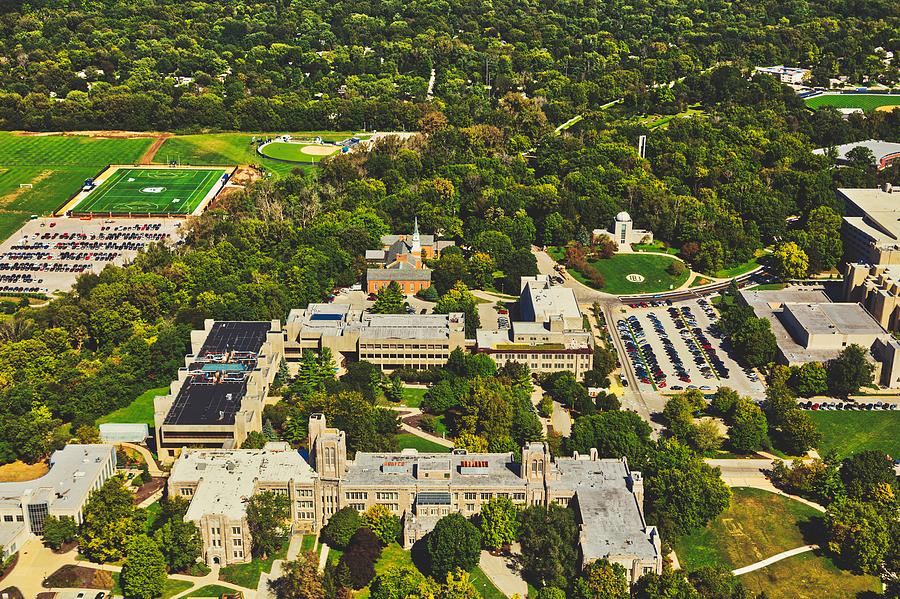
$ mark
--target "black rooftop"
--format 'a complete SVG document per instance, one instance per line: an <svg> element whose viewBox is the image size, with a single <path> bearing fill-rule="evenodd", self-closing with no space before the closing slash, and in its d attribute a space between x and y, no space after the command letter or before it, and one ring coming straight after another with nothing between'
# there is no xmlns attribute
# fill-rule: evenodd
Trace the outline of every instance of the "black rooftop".
<svg viewBox="0 0 900 599"><path fill-rule="evenodd" d="M165 425L230 425L234 423L236 413L240 408L241 400L246 390L246 381L230 382L220 382L213 384L206 384L198 383L190 378L185 381L164 421Z"/></svg>
<svg viewBox="0 0 900 599"><path fill-rule="evenodd" d="M258 352L265 341L266 337L272 326L270 322L215 322L199 353L200 356L211 353L217 353L229 351L241 351Z"/></svg>

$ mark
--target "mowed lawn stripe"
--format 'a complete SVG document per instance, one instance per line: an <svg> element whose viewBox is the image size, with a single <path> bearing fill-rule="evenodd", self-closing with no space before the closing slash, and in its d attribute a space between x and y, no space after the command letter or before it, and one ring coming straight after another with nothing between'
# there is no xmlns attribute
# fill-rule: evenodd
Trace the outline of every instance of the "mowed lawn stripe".
<svg viewBox="0 0 900 599"><path fill-rule="evenodd" d="M224 174L225 170L209 169L198 170L190 169L164 170L153 169L122 169L115 172L87 197L81 206L76 207L76 212L83 213L96 212L101 213L110 212L191 213L214 186L220 174ZM163 191L157 194L145 193L140 190L149 187L163 187Z"/></svg>

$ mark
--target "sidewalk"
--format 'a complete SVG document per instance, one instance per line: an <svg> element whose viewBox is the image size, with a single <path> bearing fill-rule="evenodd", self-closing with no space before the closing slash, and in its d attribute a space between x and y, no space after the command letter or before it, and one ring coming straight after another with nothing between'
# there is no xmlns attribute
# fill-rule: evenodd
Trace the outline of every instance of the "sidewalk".
<svg viewBox="0 0 900 599"><path fill-rule="evenodd" d="M734 570L733 575L738 576L760 569L787 558L820 548L815 544L810 544L780 553L756 563Z"/></svg>

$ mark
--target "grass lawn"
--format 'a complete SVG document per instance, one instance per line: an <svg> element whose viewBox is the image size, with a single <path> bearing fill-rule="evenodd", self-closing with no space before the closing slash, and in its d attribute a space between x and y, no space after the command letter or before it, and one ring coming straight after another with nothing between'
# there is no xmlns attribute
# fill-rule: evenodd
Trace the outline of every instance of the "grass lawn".
<svg viewBox="0 0 900 599"><path fill-rule="evenodd" d="M881 597L881 584L878 577L856 575L837 567L830 558L817 551L802 554L777 562L767 567L740 576L741 581L753 595L763 592L771 599L818 599L826 597L830 599L853 599L866 596Z"/></svg>
<svg viewBox="0 0 900 599"><path fill-rule="evenodd" d="M146 511L145 531L149 534L155 522L159 515L161 509L161 505L159 501L157 501L144 508Z"/></svg>
<svg viewBox="0 0 900 599"><path fill-rule="evenodd" d="M691 570L707 565L721 564L731 569L744 567L781 552L818 541L810 538L812 530L822 527L818 520L823 515L812 508L800 502L758 489L734 488L731 506L712 523L678 540L675 549L682 567Z"/></svg>
<svg viewBox="0 0 900 599"><path fill-rule="evenodd" d="M49 464L45 461L40 461L33 464L27 464L21 461L16 461L0 466L0 482L18 482L32 480L36 479L46 474L49 470Z"/></svg>
<svg viewBox="0 0 900 599"><path fill-rule="evenodd" d="M641 121L651 130L662 127L661 128L665 129L671 121L677 118L687 118L704 114L703 110L698 103L689 107L686 110L676 114L670 115L652 115L646 118Z"/></svg>
<svg viewBox="0 0 900 599"><path fill-rule="evenodd" d="M248 588L256 589L262 572L270 573L274 559L285 559L287 552L288 545L287 543L277 552L264 560L256 558L247 563L229 565L220 569L219 576L220 580Z"/></svg>
<svg viewBox="0 0 900 599"><path fill-rule="evenodd" d="M45 215L52 213L80 189L86 178L96 175L102 168L111 163L135 163L152 143L152 138L116 139L93 138L86 136L44 136L22 135L10 132L0 132L0 239L4 239L16 231L32 214ZM18 187L25 183L33 184L31 189Z"/></svg>
<svg viewBox="0 0 900 599"><path fill-rule="evenodd" d="M691 283L689 286L691 288L702 286L711 283L711 280L707 278L701 276L697 276Z"/></svg>
<svg viewBox="0 0 900 599"><path fill-rule="evenodd" d="M127 406L118 409L98 419L96 424L113 423L146 423L151 429L154 425L154 406L153 401L156 396L165 395L169 392L169 387L163 387L148 390L142 394Z"/></svg>
<svg viewBox="0 0 900 599"><path fill-rule="evenodd" d="M590 261L589 264L598 270L605 280L602 291L616 295L626 295L646 293L656 293L677 288L685 283L690 275L689 268L677 277L669 274L666 269L676 259L665 256L650 254L636 253L632 254L617 254L608 259ZM554 247L549 250L550 256L560 262L564 257L565 248ZM585 285L592 285L582 273L569 269L570 274ZM644 277L643 282L632 282L625 278L632 273L638 274Z"/></svg>
<svg viewBox="0 0 900 599"><path fill-rule="evenodd" d="M380 557L375 564L375 569L376 575L382 573L393 566L414 566L410 551L403 549L400 545L395 542L384 548ZM369 596L369 588L365 587L353 595L355 599L367 599Z"/></svg>
<svg viewBox="0 0 900 599"><path fill-rule="evenodd" d="M757 256L743 263L730 268L725 269L715 272L712 276L719 278L731 278L739 276L751 271L759 266L758 258Z"/></svg>
<svg viewBox="0 0 900 599"><path fill-rule="evenodd" d="M191 582L173 579L167 579L164 584L161 599L168 599L185 591L194 585ZM122 592L119 580L120 574L116 572L112 574L114 582L113 588L111 590L110 595L116 595L121 596ZM198 595L189 595L193 597Z"/></svg>
<svg viewBox="0 0 900 599"><path fill-rule="evenodd" d="M860 108L865 111L869 111L881 106L891 106L900 105L900 95L872 94L828 94L805 99L807 106L814 109L824 106L832 106L836 108Z"/></svg>
<svg viewBox="0 0 900 599"><path fill-rule="evenodd" d="M426 389L424 388L418 388L404 387L403 392L403 403L409 407L417 408L421 405Z"/></svg>
<svg viewBox="0 0 900 599"><path fill-rule="evenodd" d="M192 592L184 597L220 597L224 594L233 593L232 589L218 585L207 585Z"/></svg>
<svg viewBox="0 0 900 599"><path fill-rule="evenodd" d="M452 449L409 433L399 433L395 435L399 449L416 448L421 453L449 453Z"/></svg>
<svg viewBox="0 0 900 599"><path fill-rule="evenodd" d="M822 434L822 441L818 449L821 455L834 450L840 458L864 450L880 450L894 457L900 457L900 413L896 412L870 411L861 412L851 411L826 412L818 411L807 412Z"/></svg>
<svg viewBox="0 0 900 599"><path fill-rule="evenodd" d="M663 242L657 240L649 244L632 244L632 250L636 252L653 252L666 253L672 255L678 254L678 248L666 247Z"/></svg>
<svg viewBox="0 0 900 599"><path fill-rule="evenodd" d="M475 567L470 573L470 580L475 587L484 599L506 599L506 597L490 580L480 567Z"/></svg>
<svg viewBox="0 0 900 599"><path fill-rule="evenodd" d="M302 536L300 552L313 551L315 546L316 540L316 535L308 534Z"/></svg>
<svg viewBox="0 0 900 599"><path fill-rule="evenodd" d="M784 289L787 285L783 283L769 283L765 284L761 284L751 288L751 289L756 291L769 290L780 290Z"/></svg>

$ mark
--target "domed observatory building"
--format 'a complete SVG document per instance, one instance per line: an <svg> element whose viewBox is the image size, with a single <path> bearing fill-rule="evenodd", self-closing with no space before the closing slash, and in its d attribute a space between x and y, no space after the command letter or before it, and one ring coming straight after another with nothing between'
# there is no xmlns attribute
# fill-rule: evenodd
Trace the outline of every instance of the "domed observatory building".
<svg viewBox="0 0 900 599"><path fill-rule="evenodd" d="M612 226L609 230L597 229L593 230L593 239L596 243L603 236L609 237L617 244L619 252L631 252L631 244L641 243L645 244L652 243L654 234L650 231L634 228L632 219L628 212L622 211L616 216Z"/></svg>

